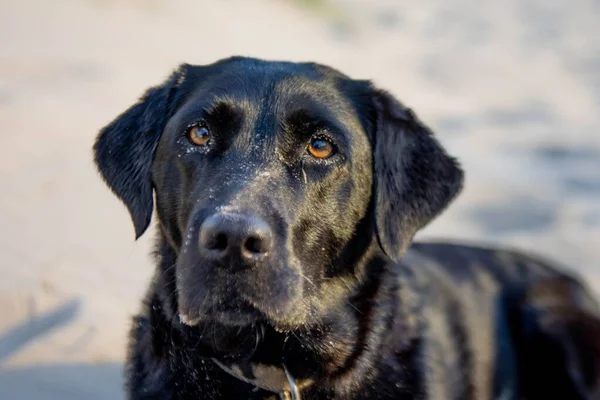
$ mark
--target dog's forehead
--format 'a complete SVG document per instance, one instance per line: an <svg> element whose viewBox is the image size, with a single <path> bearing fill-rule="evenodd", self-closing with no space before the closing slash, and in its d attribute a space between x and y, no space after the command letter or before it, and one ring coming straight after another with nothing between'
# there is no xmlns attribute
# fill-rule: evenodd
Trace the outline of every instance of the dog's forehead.
<svg viewBox="0 0 600 400"><path fill-rule="evenodd" d="M298 84L308 84L333 87L335 79L344 76L336 71L317 64L307 63L274 62L251 59L235 59L222 61L208 66L192 66L192 72L189 76L192 85L196 85L198 90L208 89L212 90L225 91L233 95L237 94L249 98L262 97L267 93L271 93L277 89L283 81L291 80Z"/></svg>
<svg viewBox="0 0 600 400"><path fill-rule="evenodd" d="M281 120L296 110L316 110L328 113L353 130L361 130L361 126L351 102L340 88L342 82L351 79L336 70L319 64L309 63L276 62L243 58L222 61L207 67L192 67L200 69L200 73L192 74L189 84L193 85L191 103L202 104L205 109L221 103L233 105L244 110L245 118L256 120L267 114Z"/></svg>
<svg viewBox="0 0 600 400"><path fill-rule="evenodd" d="M281 80L291 76L298 78L302 78L308 81L318 81L347 78L344 74L330 67L315 63L299 63L283 61L270 61L248 58L231 58L203 67L208 74L229 78L236 76L242 77L246 81L260 82L262 87L267 83Z"/></svg>

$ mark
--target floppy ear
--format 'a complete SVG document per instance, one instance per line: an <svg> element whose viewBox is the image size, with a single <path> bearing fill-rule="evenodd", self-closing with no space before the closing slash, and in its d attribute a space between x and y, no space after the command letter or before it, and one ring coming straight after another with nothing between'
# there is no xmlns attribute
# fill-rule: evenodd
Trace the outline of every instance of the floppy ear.
<svg viewBox="0 0 600 400"><path fill-rule="evenodd" d="M528 398L600 399L600 311L597 304L586 289L577 281L564 277L545 279L532 285L526 289L518 305L517 319L514 324L516 345L519 349L519 368L521 372L523 388Z"/></svg>
<svg viewBox="0 0 600 400"><path fill-rule="evenodd" d="M412 111L401 104L387 92L375 89L372 92L372 114L371 118L374 168L374 196L376 229L380 245L387 255L397 262L409 246L415 233L442 211L461 190L463 181L463 173L457 161L448 155L425 125L419 121Z"/></svg>
<svg viewBox="0 0 600 400"><path fill-rule="evenodd" d="M153 188L151 176L151 169L152 163L159 138L173 109L172 105L174 94L177 88L184 80L187 69L187 65L183 65L162 84L149 89L136 104L132 106L108 125L102 129L97 138L93 149L95 163L106 183L111 189L126 205L130 213L135 229L136 239L144 233L150 222L153 209Z"/></svg>

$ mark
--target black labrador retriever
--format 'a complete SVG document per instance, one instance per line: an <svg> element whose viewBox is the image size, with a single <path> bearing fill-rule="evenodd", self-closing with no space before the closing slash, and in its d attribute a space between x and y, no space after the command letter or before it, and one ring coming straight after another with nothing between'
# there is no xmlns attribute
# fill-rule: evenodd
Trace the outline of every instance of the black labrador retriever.
<svg viewBox="0 0 600 400"><path fill-rule="evenodd" d="M128 397L136 399L394 399L586 399L599 397L600 367L600 313L586 288L575 278L541 260L514 252L443 243L410 244L415 233L443 210L461 190L463 174L456 160L449 156L412 111L369 82L352 79L329 67L312 63L270 62L237 56L205 66L184 65L101 131L94 147L96 163L107 184L129 209L138 237L147 229L156 203L159 228L156 250L157 270L141 314L134 321L126 370Z"/></svg>

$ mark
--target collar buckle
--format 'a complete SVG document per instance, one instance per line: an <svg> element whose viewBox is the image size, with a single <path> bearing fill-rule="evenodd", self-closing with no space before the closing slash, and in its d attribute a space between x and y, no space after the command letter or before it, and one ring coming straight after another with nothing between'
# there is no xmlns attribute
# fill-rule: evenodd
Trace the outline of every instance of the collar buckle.
<svg viewBox="0 0 600 400"><path fill-rule="evenodd" d="M223 370L232 376L255 387L275 393L279 395L280 400L301 400L301 390L313 384L313 379L307 379L297 383L283 362L280 367L258 364L249 364L253 377L249 377L245 375L242 368L236 364L227 365L212 357L213 362Z"/></svg>
<svg viewBox="0 0 600 400"><path fill-rule="evenodd" d="M293 377L288 370L285 364L282 364L289 386L289 390L286 389L280 393L280 400L301 400L300 390Z"/></svg>

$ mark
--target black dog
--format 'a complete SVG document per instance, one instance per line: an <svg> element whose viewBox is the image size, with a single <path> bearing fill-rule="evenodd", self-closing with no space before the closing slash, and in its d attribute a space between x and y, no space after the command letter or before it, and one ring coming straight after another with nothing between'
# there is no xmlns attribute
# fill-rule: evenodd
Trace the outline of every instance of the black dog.
<svg viewBox="0 0 600 400"><path fill-rule="evenodd" d="M446 244L412 244L412 236L449 204L461 189L463 174L456 161L445 153L431 133L409 109L367 81L353 80L331 68L311 63L269 62L246 58L231 58L206 66L181 66L165 83L148 91L142 99L101 131L94 148L96 163L108 185L129 208L138 237L146 230L151 218L155 196L160 229L157 246L157 270L142 313L134 322L127 368L128 394L133 399L255 399L274 398L337 399L582 399L598 397L600 377L600 319L598 309L584 287L575 279L534 258L512 252Z"/></svg>

